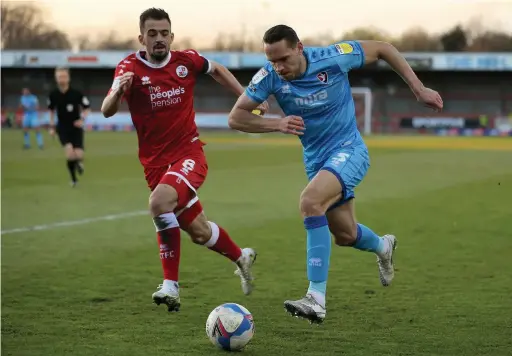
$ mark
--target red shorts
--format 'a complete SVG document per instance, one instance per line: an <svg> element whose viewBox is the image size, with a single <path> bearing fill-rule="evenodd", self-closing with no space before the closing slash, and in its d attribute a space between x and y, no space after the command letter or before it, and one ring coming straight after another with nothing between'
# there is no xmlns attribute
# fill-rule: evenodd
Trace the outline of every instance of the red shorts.
<svg viewBox="0 0 512 356"><path fill-rule="evenodd" d="M206 158L202 149L196 151L187 155L168 166L152 168L150 167L144 169L146 180L151 191L155 189L158 184L166 184L171 186L178 192L178 197L177 210L181 210L190 207L193 203L197 201L197 190L201 187L205 180L207 175L208 169Z"/></svg>

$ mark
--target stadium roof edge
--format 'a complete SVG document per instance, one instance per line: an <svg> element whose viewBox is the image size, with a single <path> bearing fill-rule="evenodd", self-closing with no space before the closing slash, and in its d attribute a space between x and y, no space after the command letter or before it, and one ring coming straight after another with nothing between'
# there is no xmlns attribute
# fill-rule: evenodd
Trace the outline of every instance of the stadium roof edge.
<svg viewBox="0 0 512 356"><path fill-rule="evenodd" d="M66 66L74 68L115 68L118 62L134 51L88 51L78 52L54 50L4 50L1 54L1 68L53 68L57 66ZM499 71L512 71L512 52L483 53L471 52L446 53L436 52L407 52L403 54L414 69L421 70L432 70L437 71L450 70ZM263 53L237 52L219 52L205 51L201 53L206 57L222 64L231 69L257 69L265 64L266 60ZM378 64L376 68L389 69L384 62Z"/></svg>

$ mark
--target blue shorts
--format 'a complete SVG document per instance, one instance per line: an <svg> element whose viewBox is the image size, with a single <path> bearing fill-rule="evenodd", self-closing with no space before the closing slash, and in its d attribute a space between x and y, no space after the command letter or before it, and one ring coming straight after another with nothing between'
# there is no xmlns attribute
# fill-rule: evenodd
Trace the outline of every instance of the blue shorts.
<svg viewBox="0 0 512 356"><path fill-rule="evenodd" d="M328 209L333 209L347 202L355 197L354 190L364 178L370 166L370 161L367 147L363 143L359 145L341 148L333 151L329 157L323 162L315 165L306 171L310 182L320 170L326 170L334 174L338 179L342 187L342 198Z"/></svg>
<svg viewBox="0 0 512 356"><path fill-rule="evenodd" d="M23 128L35 128L40 126L39 117L37 113L33 113L29 114L24 114L23 121L22 119L22 124Z"/></svg>

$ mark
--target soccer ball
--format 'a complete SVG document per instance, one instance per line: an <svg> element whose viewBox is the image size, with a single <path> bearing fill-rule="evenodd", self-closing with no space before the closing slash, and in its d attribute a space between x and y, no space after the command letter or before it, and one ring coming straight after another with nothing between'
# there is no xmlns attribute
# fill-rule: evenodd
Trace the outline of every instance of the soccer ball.
<svg viewBox="0 0 512 356"><path fill-rule="evenodd" d="M225 350L232 351L238 351L244 348L250 341L254 334L254 324L252 314L244 307L235 303L225 303L215 308L210 314L206 323L206 332L208 337L213 344Z"/></svg>

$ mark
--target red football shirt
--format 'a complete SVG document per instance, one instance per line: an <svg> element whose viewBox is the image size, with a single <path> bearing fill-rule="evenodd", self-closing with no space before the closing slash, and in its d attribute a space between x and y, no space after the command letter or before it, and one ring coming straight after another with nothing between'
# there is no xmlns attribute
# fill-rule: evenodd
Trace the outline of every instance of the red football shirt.
<svg viewBox="0 0 512 356"><path fill-rule="evenodd" d="M193 49L183 51L171 51L167 59L159 64L153 64L146 60L146 52L140 51L129 55L117 65L111 90L116 89L118 85L118 77L127 72L134 72L133 82L129 90L124 94L138 137L140 162L145 167L157 167L166 166L178 160L202 143L198 139L198 135L195 118L193 95L197 75L203 73L210 73L210 62Z"/></svg>

